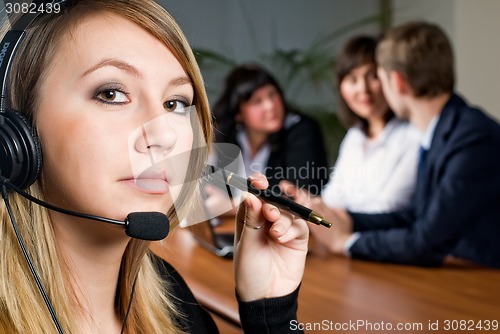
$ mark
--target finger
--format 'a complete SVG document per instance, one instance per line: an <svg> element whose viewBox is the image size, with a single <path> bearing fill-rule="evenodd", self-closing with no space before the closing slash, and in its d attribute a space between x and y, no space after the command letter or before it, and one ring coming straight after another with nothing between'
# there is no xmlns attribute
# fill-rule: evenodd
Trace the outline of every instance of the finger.
<svg viewBox="0 0 500 334"><path fill-rule="evenodd" d="M264 202L262 208L262 213L265 219L270 222L274 222L278 221L281 217L281 213L279 209L274 205Z"/></svg>
<svg viewBox="0 0 500 334"><path fill-rule="evenodd" d="M308 238L308 228L306 222L302 219L297 219L294 215L287 212L279 210L276 206L266 203L262 206L262 212L264 219L272 224L269 230L270 236L282 243L288 242L294 239L303 240Z"/></svg>
<svg viewBox="0 0 500 334"><path fill-rule="evenodd" d="M267 178L262 174L260 173L254 173L248 177L248 179L255 188L260 189L266 189L269 185Z"/></svg>
<svg viewBox="0 0 500 334"><path fill-rule="evenodd" d="M265 219L270 222L273 223L271 227L270 231L276 238L279 237L286 232L287 229L291 226L293 218L290 214L285 213L281 211L275 206L265 202L262 209L262 213Z"/></svg>
<svg viewBox="0 0 500 334"><path fill-rule="evenodd" d="M249 230L255 235L260 235L264 227L265 223L265 218L261 212L263 204L257 197L252 194L248 194L244 200L244 206L243 225L242 238L245 233Z"/></svg>
<svg viewBox="0 0 500 334"><path fill-rule="evenodd" d="M291 242L295 240L301 240L299 241L307 240L309 236L309 229L305 220L303 219L293 219L288 227L284 230L282 232L280 236L274 236L282 244Z"/></svg>

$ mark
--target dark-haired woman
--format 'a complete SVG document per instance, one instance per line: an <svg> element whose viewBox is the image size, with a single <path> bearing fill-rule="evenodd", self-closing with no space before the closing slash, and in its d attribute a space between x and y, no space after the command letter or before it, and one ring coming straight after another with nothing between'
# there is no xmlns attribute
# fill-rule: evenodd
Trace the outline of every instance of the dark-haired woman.
<svg viewBox="0 0 500 334"><path fill-rule="evenodd" d="M300 188L305 189L317 196L328 179L327 155L320 126L316 121L309 117L292 110L286 103L283 92L277 81L267 70L256 64L245 64L235 68L226 78L224 90L212 110L216 118L216 142L237 144L241 149L247 174L258 172L265 174L269 181L270 187L279 192L278 183L284 179L288 180Z"/></svg>

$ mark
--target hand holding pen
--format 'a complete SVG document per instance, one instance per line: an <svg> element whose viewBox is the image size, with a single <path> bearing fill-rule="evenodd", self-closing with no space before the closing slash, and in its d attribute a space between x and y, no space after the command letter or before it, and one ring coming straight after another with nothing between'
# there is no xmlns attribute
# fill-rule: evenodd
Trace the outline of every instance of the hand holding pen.
<svg viewBox="0 0 500 334"><path fill-rule="evenodd" d="M236 217L236 228L234 248L234 269L236 288L239 298L244 301L251 301L266 298L271 298L289 295L293 292L297 293L303 275L309 242L309 229L304 219L299 219L292 214L278 209L273 205L262 200L256 196L248 192L239 207ZM250 178L251 183L255 189L263 190L268 187L268 180L260 173Z"/></svg>

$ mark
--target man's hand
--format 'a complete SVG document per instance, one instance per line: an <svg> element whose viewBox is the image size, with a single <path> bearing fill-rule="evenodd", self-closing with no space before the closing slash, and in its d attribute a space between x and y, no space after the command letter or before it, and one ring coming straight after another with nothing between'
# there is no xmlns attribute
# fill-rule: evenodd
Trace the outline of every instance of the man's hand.
<svg viewBox="0 0 500 334"><path fill-rule="evenodd" d="M312 236L322 249L326 249L328 252L341 255L345 254L344 246L346 242L352 235L352 219L345 209L335 208L328 207L322 200L320 196L313 196L307 191L297 187L288 181L280 181L280 187L285 195L293 198L298 203L309 208L323 216L326 220L332 223L331 229L326 229L322 226L308 224Z"/></svg>

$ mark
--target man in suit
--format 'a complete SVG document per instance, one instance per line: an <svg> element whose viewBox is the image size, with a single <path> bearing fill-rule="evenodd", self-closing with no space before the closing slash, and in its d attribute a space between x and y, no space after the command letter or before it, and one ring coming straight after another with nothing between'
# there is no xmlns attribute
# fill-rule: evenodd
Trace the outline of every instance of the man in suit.
<svg viewBox="0 0 500 334"><path fill-rule="evenodd" d="M319 243L331 252L367 260L425 266L438 266L449 263L469 263L500 268L500 125L479 110L470 106L454 92L454 73L452 48L448 39L439 27L425 22L410 22L394 28L388 32L377 47L378 76L389 104L399 118L408 120L423 131L423 137L416 192L410 208L401 211L378 214L361 214L326 207L319 197L312 197L289 184L283 184L284 191L294 196L296 200L311 207L333 221L333 227L330 231L311 227L311 231Z"/></svg>

